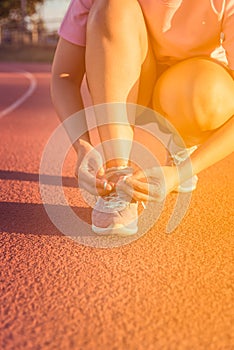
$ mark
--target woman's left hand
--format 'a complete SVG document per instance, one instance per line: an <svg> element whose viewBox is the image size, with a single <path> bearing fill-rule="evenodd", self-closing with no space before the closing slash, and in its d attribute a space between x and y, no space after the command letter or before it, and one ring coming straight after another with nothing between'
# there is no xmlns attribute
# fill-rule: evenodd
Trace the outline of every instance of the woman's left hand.
<svg viewBox="0 0 234 350"><path fill-rule="evenodd" d="M118 182L118 187L132 197L134 200L143 202L152 201L160 202L164 200L167 194L174 190L178 186L179 182L177 168L172 166L163 166L161 167L155 167L147 169L144 171L138 171L131 176L122 181Z"/></svg>

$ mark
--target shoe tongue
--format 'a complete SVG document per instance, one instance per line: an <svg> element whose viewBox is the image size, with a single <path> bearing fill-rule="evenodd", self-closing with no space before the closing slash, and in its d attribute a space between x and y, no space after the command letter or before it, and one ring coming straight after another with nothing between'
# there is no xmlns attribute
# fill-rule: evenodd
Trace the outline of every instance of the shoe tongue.
<svg viewBox="0 0 234 350"><path fill-rule="evenodd" d="M112 213L121 211L126 208L129 203L129 202L124 199L119 193L115 192L113 192L113 193L109 195L102 198L101 202L101 206L104 212L107 212Z"/></svg>

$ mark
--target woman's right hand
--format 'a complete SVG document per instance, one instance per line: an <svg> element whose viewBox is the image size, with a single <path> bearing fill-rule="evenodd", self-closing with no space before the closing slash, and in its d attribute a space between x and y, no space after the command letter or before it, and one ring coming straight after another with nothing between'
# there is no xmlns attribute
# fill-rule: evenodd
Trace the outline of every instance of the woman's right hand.
<svg viewBox="0 0 234 350"><path fill-rule="evenodd" d="M105 170L103 166L102 158L100 154L91 144L84 140L80 140L77 148L78 152L78 158L75 171L75 175L78 179L78 187L83 189L94 195L102 196L108 194L112 189L112 185L106 180L105 175Z"/></svg>

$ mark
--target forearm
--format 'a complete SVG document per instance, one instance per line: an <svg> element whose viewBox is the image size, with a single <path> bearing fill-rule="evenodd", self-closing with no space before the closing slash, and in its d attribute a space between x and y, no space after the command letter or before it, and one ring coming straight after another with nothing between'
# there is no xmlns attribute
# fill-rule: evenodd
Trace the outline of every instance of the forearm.
<svg viewBox="0 0 234 350"><path fill-rule="evenodd" d="M203 170L223 159L234 151L234 144L233 140L234 130L234 115L223 126L213 133L211 137L203 144L191 155L190 160L185 161L180 167L180 182L181 182L187 179L191 176L191 164L192 166L192 175L197 174Z"/></svg>
<svg viewBox="0 0 234 350"><path fill-rule="evenodd" d="M56 50L52 67L51 94L53 102L59 118L63 122L71 116L77 113L77 121L74 117L72 120L72 126L68 128L66 122L66 130L71 140L76 136L80 138L73 145L76 151L78 151L79 143L81 140L90 141L88 132L81 136L82 130L87 130L87 126L85 112L76 113L84 109L83 108L83 104L80 89L85 70L85 48L71 43L60 37Z"/></svg>
<svg viewBox="0 0 234 350"><path fill-rule="evenodd" d="M72 115L82 110L83 108L83 104L81 95L79 87L67 77L53 76L51 86L51 94L53 103L58 116L61 121L62 122L68 118ZM69 136L71 139L71 132L76 132L78 136L81 130L87 129L87 125L85 115L85 113L80 113L78 117L76 122L71 131L67 130ZM90 143L89 135L88 131L80 137L73 145L77 153L80 140L84 140Z"/></svg>
<svg viewBox="0 0 234 350"><path fill-rule="evenodd" d="M83 106L81 95L79 91L79 87L66 76L62 77L56 75L52 76L51 87L51 91L52 101L55 107L58 116L61 121L63 121L68 117L78 111L82 110Z"/></svg>

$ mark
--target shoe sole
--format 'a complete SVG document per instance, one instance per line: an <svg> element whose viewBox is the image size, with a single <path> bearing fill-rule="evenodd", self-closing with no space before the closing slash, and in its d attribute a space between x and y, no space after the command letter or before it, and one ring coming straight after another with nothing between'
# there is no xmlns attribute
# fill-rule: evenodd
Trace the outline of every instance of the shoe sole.
<svg viewBox="0 0 234 350"><path fill-rule="evenodd" d="M194 189L195 191L197 186L195 186L190 188L186 188L178 187L178 188L174 190L174 192L183 193L189 193L194 191Z"/></svg>
<svg viewBox="0 0 234 350"><path fill-rule="evenodd" d="M138 227L133 228L129 228L123 225L117 224L119 225L114 225L110 227L104 228L98 227L94 225L92 225L92 231L99 235L113 235L128 236L136 234L138 230Z"/></svg>
<svg viewBox="0 0 234 350"><path fill-rule="evenodd" d="M190 187L186 186L184 188L182 183L179 187L178 185L178 188L174 190L176 191L174 192L187 193L191 192L195 190L196 190L197 186L198 179L197 175L194 175L194 178L196 183L195 183Z"/></svg>

